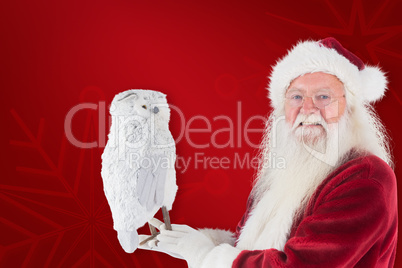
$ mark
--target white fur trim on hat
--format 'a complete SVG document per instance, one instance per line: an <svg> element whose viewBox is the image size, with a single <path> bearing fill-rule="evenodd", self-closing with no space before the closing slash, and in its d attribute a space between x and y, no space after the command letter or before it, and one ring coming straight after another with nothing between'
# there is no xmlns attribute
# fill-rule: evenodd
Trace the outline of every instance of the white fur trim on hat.
<svg viewBox="0 0 402 268"><path fill-rule="evenodd" d="M361 70L344 56L338 53L336 49L327 47L316 41L305 41L299 43L290 50L286 56L279 60L273 68L270 78L269 91L269 96L274 109L283 109L286 91L292 81L296 78L307 73L322 72L334 75L344 84L346 97L347 101L352 104L356 101L373 102L382 98L385 92L387 83L385 75L378 67L366 66Z"/></svg>
<svg viewBox="0 0 402 268"><path fill-rule="evenodd" d="M385 75L379 67L371 66L365 66L367 67L360 72L361 81L365 99L369 102L374 102L381 99L384 95L387 88L387 80Z"/></svg>

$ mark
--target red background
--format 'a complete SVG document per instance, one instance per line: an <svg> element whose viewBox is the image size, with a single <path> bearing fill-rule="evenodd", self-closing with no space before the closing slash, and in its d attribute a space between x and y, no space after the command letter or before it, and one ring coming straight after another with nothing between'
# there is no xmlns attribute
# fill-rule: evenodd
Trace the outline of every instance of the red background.
<svg viewBox="0 0 402 268"><path fill-rule="evenodd" d="M245 120L254 115L266 116L269 112L266 88L270 65L299 39L319 39L332 35L366 62L380 65L387 72L390 81L388 94L376 107L391 136L397 177L401 178L402 141L399 137L402 106L402 78L400 71L402 64L402 1L302 1L204 1L197 3L182 1L114 1L43 1L2 1L1 6L1 121L6 123L1 132L2 170L0 189L1 214L0 229L0 267L7 267L178 267L186 267L185 262L176 260L166 255L138 250L133 254L126 254L117 242L109 208L104 197L100 172L101 165L100 156L103 150L102 139L107 132L98 121L106 116L101 110L82 110L76 114L72 123L74 135L81 141L98 141L99 147L90 149L78 149L65 138L64 121L69 110L78 104L88 102L97 105L104 100L108 106L116 93L131 88L146 88L159 90L167 94L169 103L180 107L187 121L195 115L203 115L212 122L212 132L228 125L221 121L212 121L216 116L225 115L235 119L235 129L243 129ZM179 191L171 214L172 222L189 224L194 227L215 227L233 230L244 211L254 172L253 168L197 169L193 166L184 172L178 168L177 180ZM245 142L245 136L234 133L235 147L195 149L183 138L177 145L177 153L184 157L193 157L196 152L209 156L228 157L254 155L257 151ZM178 116L173 113L171 127L173 135L177 138L183 129ZM196 143L210 143L211 135L207 133L193 134L189 137ZM262 133L253 133L249 135L254 144L259 142ZM402 250L398 249L396 265L402 264ZM242 123L238 124L238 101L241 105ZM262 122L256 121L250 126L262 128ZM223 133L219 141L224 144L228 138ZM192 127L205 127L199 120Z"/></svg>

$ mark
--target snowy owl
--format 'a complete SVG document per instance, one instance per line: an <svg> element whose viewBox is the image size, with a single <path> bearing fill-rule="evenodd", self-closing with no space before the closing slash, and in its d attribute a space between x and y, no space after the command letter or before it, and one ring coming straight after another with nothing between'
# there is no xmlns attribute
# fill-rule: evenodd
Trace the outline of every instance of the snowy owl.
<svg viewBox="0 0 402 268"><path fill-rule="evenodd" d="M170 116L170 112L165 95L159 92L150 90L136 90L132 89L120 93L115 96L110 107L110 113L112 117L112 122L107 144L102 155L102 168L101 173L103 180L105 194L111 209L114 224L114 228L117 232L119 241L124 250L129 253L134 252L138 246L139 240L137 230L153 217L161 207L165 220L169 221L167 211L171 209L177 190L175 171L174 165L176 156L175 151L175 143L168 126Z"/></svg>

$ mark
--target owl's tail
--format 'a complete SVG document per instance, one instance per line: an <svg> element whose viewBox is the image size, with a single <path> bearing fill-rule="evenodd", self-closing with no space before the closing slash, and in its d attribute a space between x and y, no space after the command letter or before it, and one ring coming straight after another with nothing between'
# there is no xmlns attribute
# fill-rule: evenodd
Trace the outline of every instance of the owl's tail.
<svg viewBox="0 0 402 268"><path fill-rule="evenodd" d="M123 249L128 253L132 253L138 248L139 240L138 234L136 230L130 231L117 230L118 235L118 239Z"/></svg>

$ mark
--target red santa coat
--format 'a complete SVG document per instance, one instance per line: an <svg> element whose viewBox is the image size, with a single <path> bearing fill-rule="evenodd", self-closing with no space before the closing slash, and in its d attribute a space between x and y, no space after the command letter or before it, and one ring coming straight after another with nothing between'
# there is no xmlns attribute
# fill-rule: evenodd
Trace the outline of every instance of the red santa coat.
<svg viewBox="0 0 402 268"><path fill-rule="evenodd" d="M310 199L301 217L295 220L288 240L282 252L275 249L259 250L242 250L233 263L233 267L340 267L393 267L395 258L397 241L397 205L396 180L393 170L380 158L371 155L352 160L337 168L317 189ZM252 202L248 202L247 211L239 223L236 234L238 238L242 228L245 224L251 210Z"/></svg>

